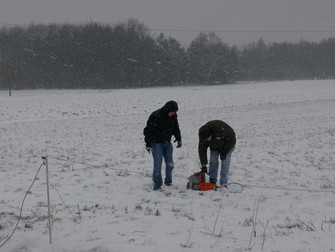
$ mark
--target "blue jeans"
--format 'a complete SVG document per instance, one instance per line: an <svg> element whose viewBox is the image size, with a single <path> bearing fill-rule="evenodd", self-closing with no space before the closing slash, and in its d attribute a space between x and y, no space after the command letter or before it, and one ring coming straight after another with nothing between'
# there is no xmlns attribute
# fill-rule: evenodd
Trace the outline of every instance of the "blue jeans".
<svg viewBox="0 0 335 252"><path fill-rule="evenodd" d="M154 189L159 189L162 185L162 178L161 169L163 157L166 165L165 179L164 182L166 184L171 184L172 182L172 171L174 167L173 157L173 148L171 142L167 142L169 143L152 143L153 166L153 174L152 176L154 184Z"/></svg>
<svg viewBox="0 0 335 252"><path fill-rule="evenodd" d="M212 183L216 183L217 181L217 177L219 164L219 160L220 152L210 150L210 157L209 170L208 174ZM228 183L228 175L230 167L231 158L232 152L233 152L235 148L232 148L228 153L225 160L222 160L221 165L220 181L220 185L224 185Z"/></svg>

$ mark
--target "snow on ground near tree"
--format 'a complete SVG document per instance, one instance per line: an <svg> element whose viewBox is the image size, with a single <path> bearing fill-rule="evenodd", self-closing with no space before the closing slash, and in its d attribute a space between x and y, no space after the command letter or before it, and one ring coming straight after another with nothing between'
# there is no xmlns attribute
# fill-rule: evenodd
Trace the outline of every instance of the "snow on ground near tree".
<svg viewBox="0 0 335 252"><path fill-rule="evenodd" d="M262 83L215 86L199 86L113 90L50 90L14 91L10 98L7 91L0 91L0 156L0 245L13 230L20 212L21 202L42 163L41 156L48 156L50 177L50 191L53 220L52 232L53 243L49 245L45 165L41 169L33 186L25 201L19 226L10 240L0 248L3 251L196 251L335 251L335 223L335 171L334 153L335 139L335 81L305 81ZM223 119L235 129L237 136L237 145L232 157L230 181L245 185L243 192L239 194L232 185L228 190L199 192L186 189L187 177L200 169L197 152L197 133L200 126L212 119ZM144 150L143 129L150 113L164 105L169 100L176 100L179 105L178 115L184 147L174 150L175 165L172 187L163 186L163 191L152 191L152 157Z"/></svg>

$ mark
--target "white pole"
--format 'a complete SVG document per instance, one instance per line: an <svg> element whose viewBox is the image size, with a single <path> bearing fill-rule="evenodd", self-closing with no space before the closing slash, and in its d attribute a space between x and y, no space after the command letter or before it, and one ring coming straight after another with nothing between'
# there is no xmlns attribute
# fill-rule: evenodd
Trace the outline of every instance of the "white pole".
<svg viewBox="0 0 335 252"><path fill-rule="evenodd" d="M49 229L49 239L51 245L52 243L52 238L51 221L51 213L50 200L49 187L49 183L48 160L47 156L45 157L43 157L46 167L47 186L47 193L48 209L48 213Z"/></svg>

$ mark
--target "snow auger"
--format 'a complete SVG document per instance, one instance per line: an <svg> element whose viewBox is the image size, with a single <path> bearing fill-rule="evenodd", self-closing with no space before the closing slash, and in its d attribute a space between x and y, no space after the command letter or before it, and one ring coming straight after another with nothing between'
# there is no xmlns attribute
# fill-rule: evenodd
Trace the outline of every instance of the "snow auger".
<svg viewBox="0 0 335 252"><path fill-rule="evenodd" d="M217 190L217 188L221 188L221 186L218 186L214 183L210 183L206 182L206 180L205 173L201 172L196 172L198 173L195 173L188 178L187 189L198 190L200 191Z"/></svg>

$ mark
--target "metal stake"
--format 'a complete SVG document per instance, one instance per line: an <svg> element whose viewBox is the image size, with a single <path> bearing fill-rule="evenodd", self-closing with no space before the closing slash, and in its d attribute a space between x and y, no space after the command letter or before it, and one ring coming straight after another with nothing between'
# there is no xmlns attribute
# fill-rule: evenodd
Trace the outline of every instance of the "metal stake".
<svg viewBox="0 0 335 252"><path fill-rule="evenodd" d="M43 160L44 158L44 163L46 167L47 186L47 193L48 209L48 213L49 229L49 240L51 245L52 243L52 238L51 221L51 212L50 201L49 184L49 180L48 163L48 157L46 156L47 157L42 157Z"/></svg>

